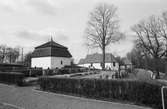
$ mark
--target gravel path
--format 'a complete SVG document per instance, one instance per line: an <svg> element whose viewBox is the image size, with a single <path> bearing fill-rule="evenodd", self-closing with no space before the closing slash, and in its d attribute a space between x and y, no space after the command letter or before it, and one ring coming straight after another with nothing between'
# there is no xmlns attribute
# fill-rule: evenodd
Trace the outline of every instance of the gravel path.
<svg viewBox="0 0 167 109"><path fill-rule="evenodd" d="M15 105L21 107L25 109L149 109L151 108L142 107L134 105L124 104L110 102L95 100L82 98L70 96L62 95L60 94L50 93L34 90L34 88L32 87L22 87L10 86L2 84L0 84L0 102L2 103L6 103Z"/></svg>

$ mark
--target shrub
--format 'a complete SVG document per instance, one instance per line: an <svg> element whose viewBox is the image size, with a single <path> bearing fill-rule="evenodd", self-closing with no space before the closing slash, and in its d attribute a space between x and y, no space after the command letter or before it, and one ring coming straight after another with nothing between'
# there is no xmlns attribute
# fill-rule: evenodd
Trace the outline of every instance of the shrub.
<svg viewBox="0 0 167 109"><path fill-rule="evenodd" d="M87 72L88 70L89 69L83 68L81 68L77 67L79 68L75 67L74 68L72 67L64 67L60 69L59 69L57 73L58 74L67 74L76 73Z"/></svg>
<svg viewBox="0 0 167 109"><path fill-rule="evenodd" d="M19 85L22 84L24 76L24 74L15 72L0 72L0 82L5 83L11 84L15 84Z"/></svg>
<svg viewBox="0 0 167 109"><path fill-rule="evenodd" d="M65 93L74 94L79 96L83 96L98 99L109 100L113 100L113 99L117 100L126 101L132 102L136 104L141 104L153 107L154 108L160 109L162 108L161 103L161 93L160 88L161 90L161 84L155 83L151 83L139 81L129 80L113 80L93 79L86 79L66 78L58 78L44 77L39 79L39 81L41 89L44 90L55 92ZM167 105L167 100L166 103Z"/></svg>
<svg viewBox="0 0 167 109"><path fill-rule="evenodd" d="M68 69L59 69L59 72L57 73L62 74L70 74L70 70Z"/></svg>
<svg viewBox="0 0 167 109"><path fill-rule="evenodd" d="M128 68L125 70L129 73L132 73L133 71L133 69L132 68Z"/></svg>
<svg viewBox="0 0 167 109"><path fill-rule="evenodd" d="M30 76L33 77L40 76L44 73L43 72L42 68L33 68L29 70L29 75L26 76Z"/></svg>

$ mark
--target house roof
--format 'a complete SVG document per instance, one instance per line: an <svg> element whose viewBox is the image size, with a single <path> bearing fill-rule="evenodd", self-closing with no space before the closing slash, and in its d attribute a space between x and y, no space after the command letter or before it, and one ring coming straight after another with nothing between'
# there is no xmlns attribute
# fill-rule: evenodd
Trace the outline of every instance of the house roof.
<svg viewBox="0 0 167 109"><path fill-rule="evenodd" d="M124 57L123 62L125 65L132 65L132 63L129 59L125 58Z"/></svg>
<svg viewBox="0 0 167 109"><path fill-rule="evenodd" d="M55 48L68 48L55 42L51 39L51 41L45 43L39 46L35 47L35 49L42 48L50 47Z"/></svg>
<svg viewBox="0 0 167 109"><path fill-rule="evenodd" d="M81 64L92 63L101 63L102 61L102 54L94 53L96 54L93 54L87 55L85 59L80 59L79 63L77 64ZM110 53L106 53L108 54L105 54L105 62L109 63L114 62L118 62L114 59L116 58Z"/></svg>
<svg viewBox="0 0 167 109"><path fill-rule="evenodd" d="M57 43L52 40L48 42L39 46L35 47L35 49L32 54L32 57L46 57L50 56L55 57L66 57L71 58L72 56L68 50L68 48L63 46L64 45L61 45Z"/></svg>

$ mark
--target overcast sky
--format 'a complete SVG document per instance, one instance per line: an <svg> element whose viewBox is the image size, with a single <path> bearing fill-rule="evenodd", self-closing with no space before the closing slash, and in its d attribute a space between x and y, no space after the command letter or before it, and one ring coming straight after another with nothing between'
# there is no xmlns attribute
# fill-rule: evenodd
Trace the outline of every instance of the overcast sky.
<svg viewBox="0 0 167 109"><path fill-rule="evenodd" d="M127 38L120 42L114 45L111 45L107 52L111 52L116 55L125 56L128 51L130 51L133 45L133 39L134 39L131 35L132 33L130 29L132 26L141 20L148 17L153 14L156 15L160 15L162 12L167 11L167 0L0 0L0 44L5 44L9 46L15 47L16 46L20 46L24 48L24 53L29 51L33 51L34 47L49 41L51 36L52 36L55 41L63 45L68 47L75 60L77 61L81 58L84 58L86 54L95 52L100 50L88 50L84 45L84 41L83 37L85 28L86 28L86 24L89 18L89 14L96 5L97 3L101 2L105 2L109 4L113 4L118 7L118 14L120 22L121 31L127 35Z"/></svg>

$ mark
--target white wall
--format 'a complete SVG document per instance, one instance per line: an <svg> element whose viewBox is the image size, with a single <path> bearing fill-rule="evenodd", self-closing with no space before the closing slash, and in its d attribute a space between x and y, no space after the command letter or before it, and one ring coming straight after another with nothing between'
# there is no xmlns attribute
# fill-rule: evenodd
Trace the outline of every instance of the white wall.
<svg viewBox="0 0 167 109"><path fill-rule="evenodd" d="M43 69L47 69L49 67L51 69L57 68L61 68L65 66L66 65L71 65L72 59L72 58L57 57L39 57L37 58L32 58L31 61L31 67L42 67ZM61 63L62 60L62 65Z"/></svg>
<svg viewBox="0 0 167 109"><path fill-rule="evenodd" d="M93 63L93 66L97 69L102 69L101 64L99 63Z"/></svg>
<svg viewBox="0 0 167 109"><path fill-rule="evenodd" d="M118 70L119 68L119 64L117 63L116 62L114 67L113 64L114 63L105 63L105 68L106 68L110 67L112 71L113 70ZM97 69L102 69L101 64L99 63L93 63L93 66ZM92 64L89 63L85 63L87 64L79 64L79 66L83 67L87 67L87 68Z"/></svg>
<svg viewBox="0 0 167 109"><path fill-rule="evenodd" d="M48 67L51 68L51 57L41 57L37 58L32 58L31 61L31 67L42 67L43 69L47 69Z"/></svg>
<svg viewBox="0 0 167 109"><path fill-rule="evenodd" d="M113 63L107 63L105 64L105 68L109 68L109 66L111 70L118 70L119 68L119 64L116 62L114 67Z"/></svg>
<svg viewBox="0 0 167 109"><path fill-rule="evenodd" d="M57 68L61 68L65 66L66 65L71 65L72 59L71 58L59 57L51 57L51 68L53 69L57 67ZM62 65L61 63L62 60Z"/></svg>

